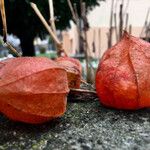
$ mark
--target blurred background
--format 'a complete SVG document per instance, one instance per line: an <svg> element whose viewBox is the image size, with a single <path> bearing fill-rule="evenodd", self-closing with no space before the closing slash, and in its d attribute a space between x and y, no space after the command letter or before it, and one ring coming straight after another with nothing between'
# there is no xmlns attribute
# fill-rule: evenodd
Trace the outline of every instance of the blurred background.
<svg viewBox="0 0 150 150"><path fill-rule="evenodd" d="M58 38L62 43L63 47L70 56L78 59L82 62L83 68L83 74L89 82L93 82L94 80L95 73L99 60L105 51L113 45L120 40L125 29L131 34L138 37L150 42L150 0L56 0L43 0L45 1L37 0L32 0L38 7L41 12L48 23L52 26L52 22L55 22L56 30L56 34ZM9 35L7 40L21 53L25 56L43 56L48 57L54 59L57 57L57 47L53 40L46 30L42 23L34 12L30 5L31 0L6 0L5 5L7 20L8 31ZM7 49L4 45L2 36L0 38L0 58L2 59L13 56ZM0 30L1 36L2 34L2 24L0 19ZM54 5L51 9L50 5ZM54 11L53 13L52 8Z"/></svg>

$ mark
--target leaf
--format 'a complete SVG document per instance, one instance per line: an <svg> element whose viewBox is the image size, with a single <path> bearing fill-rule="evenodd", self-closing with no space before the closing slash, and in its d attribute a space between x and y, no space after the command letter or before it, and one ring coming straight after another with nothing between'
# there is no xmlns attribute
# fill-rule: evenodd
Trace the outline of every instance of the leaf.
<svg viewBox="0 0 150 150"><path fill-rule="evenodd" d="M66 109L66 101L67 95L69 91L68 86L67 75L66 71L55 62L46 58L37 58L24 57L20 58L15 58L5 62L6 64L1 68L0 73L0 109L5 115L14 120L30 123L41 123L63 115Z"/></svg>
<svg viewBox="0 0 150 150"><path fill-rule="evenodd" d="M123 37L120 42L119 42L114 46L106 51L99 65L96 76L96 89L101 102L106 106L107 106L119 109L137 109L145 107L150 107L150 90L149 92L150 86L150 44L138 38L136 38L132 36L125 32Z"/></svg>
<svg viewBox="0 0 150 150"><path fill-rule="evenodd" d="M57 58L56 62L60 65L67 71L67 75L69 84L69 88L80 88L81 79L82 67L80 61L79 61L76 59L68 57L60 57L58 58Z"/></svg>

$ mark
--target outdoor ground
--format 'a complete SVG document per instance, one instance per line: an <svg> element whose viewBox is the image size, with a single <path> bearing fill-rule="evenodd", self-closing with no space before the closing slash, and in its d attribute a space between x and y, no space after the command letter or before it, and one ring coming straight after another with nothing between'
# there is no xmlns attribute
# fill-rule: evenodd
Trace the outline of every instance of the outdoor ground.
<svg viewBox="0 0 150 150"><path fill-rule="evenodd" d="M106 108L99 104L98 99L93 95L86 95L84 94L80 96L74 95L69 96L68 101L67 111L64 116L60 118L42 125L28 125L26 124L13 122L9 120L2 115L0 115L0 150L24 150L22 149L28 150L32 149L39 150L88 150L98 150L105 149L107 150L112 149L131 150L129 149L138 150L150 150L150 109L146 109L138 111L122 111L110 109Z"/></svg>

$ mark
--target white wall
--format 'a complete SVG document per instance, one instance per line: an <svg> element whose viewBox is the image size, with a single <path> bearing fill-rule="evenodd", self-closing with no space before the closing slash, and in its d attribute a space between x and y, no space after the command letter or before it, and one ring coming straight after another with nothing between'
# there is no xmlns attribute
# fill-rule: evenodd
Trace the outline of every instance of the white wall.
<svg viewBox="0 0 150 150"><path fill-rule="evenodd" d="M132 24L134 26L143 26L146 16L146 14L148 10L149 7L150 9L150 0L129 0L129 6L128 11L130 15L129 20L129 24ZM110 15L111 1L113 0L106 0L106 2L100 2L100 6L98 6L91 11L88 15L89 22L91 27L96 27L103 26L108 27L109 25ZM123 0L115 0L120 2ZM127 1L128 0L124 0L126 4ZM149 19L150 21L150 17L149 15ZM118 5L119 7L119 4Z"/></svg>

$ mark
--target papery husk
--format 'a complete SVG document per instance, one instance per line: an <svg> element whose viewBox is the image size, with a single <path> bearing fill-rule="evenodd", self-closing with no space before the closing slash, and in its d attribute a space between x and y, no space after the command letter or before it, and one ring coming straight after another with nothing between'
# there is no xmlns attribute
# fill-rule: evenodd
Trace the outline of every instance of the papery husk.
<svg viewBox="0 0 150 150"><path fill-rule="evenodd" d="M16 121L20 121L28 123L42 123L55 118L62 116L66 110L67 95L69 91L68 86L67 75L66 71L55 62L46 58L37 58L23 57L21 58L16 58L2 62L2 63L6 64L0 69L0 111L11 119Z"/></svg>
<svg viewBox="0 0 150 150"><path fill-rule="evenodd" d="M138 38L132 36L125 32L120 42L119 42L114 46L106 51L100 62L97 72L96 77L96 90L102 104L106 106L115 108L120 109L132 109L130 110L138 109L146 107L150 107L150 45L149 43Z"/></svg>
<svg viewBox="0 0 150 150"><path fill-rule="evenodd" d="M68 79L69 88L76 88L76 89L80 88L81 81L82 67L80 61L76 59L68 57L60 57L56 59L56 62L60 65L67 71L67 75Z"/></svg>

